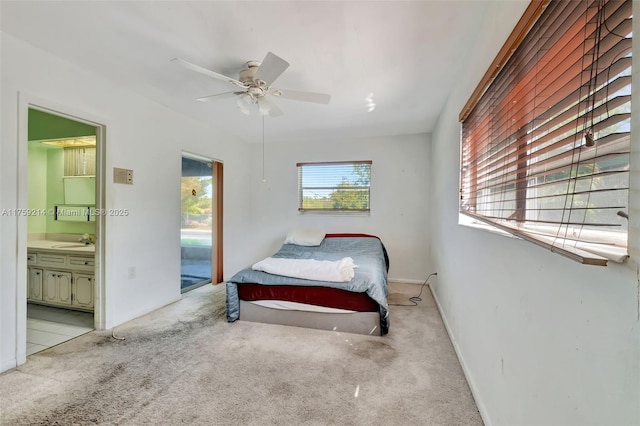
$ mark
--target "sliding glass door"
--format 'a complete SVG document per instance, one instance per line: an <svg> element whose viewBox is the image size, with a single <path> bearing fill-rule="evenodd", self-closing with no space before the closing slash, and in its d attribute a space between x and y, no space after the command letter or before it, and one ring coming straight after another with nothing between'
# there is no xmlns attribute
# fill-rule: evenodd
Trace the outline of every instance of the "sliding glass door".
<svg viewBox="0 0 640 426"><path fill-rule="evenodd" d="M217 219L214 210L214 172L213 161L183 154L182 161L181 194L181 290L186 291L211 282L214 275L212 258L213 260L214 224Z"/></svg>

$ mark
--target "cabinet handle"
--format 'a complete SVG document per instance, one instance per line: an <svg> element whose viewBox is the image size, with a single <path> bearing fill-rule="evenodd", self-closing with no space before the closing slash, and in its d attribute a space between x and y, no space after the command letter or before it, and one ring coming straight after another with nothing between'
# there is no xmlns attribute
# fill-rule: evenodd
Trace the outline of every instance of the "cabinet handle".
<svg viewBox="0 0 640 426"><path fill-rule="evenodd" d="M88 262L84 262L84 265L88 265Z"/></svg>

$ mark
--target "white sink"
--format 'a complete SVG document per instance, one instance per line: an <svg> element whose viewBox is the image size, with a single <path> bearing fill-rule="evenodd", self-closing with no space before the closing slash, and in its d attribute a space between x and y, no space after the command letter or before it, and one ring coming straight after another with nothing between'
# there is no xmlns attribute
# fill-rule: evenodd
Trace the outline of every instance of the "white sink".
<svg viewBox="0 0 640 426"><path fill-rule="evenodd" d="M46 250L67 250L73 252L87 252L87 253L95 251L95 246L93 243L88 245L82 242L77 241L43 240L32 240L27 242L27 247L30 249L37 250L41 249Z"/></svg>
<svg viewBox="0 0 640 426"><path fill-rule="evenodd" d="M66 243L64 244L60 244L52 245L51 248L74 248L87 247L91 245L76 243Z"/></svg>

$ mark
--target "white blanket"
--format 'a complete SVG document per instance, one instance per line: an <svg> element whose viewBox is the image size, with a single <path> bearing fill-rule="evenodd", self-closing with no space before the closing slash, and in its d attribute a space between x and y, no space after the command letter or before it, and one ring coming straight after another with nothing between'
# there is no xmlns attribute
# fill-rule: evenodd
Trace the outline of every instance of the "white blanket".
<svg viewBox="0 0 640 426"><path fill-rule="evenodd" d="M253 265L251 269L278 275L306 279L319 281L338 282L349 282L355 275L354 269L356 266L350 256L337 261L307 259L295 259L277 258L269 257Z"/></svg>

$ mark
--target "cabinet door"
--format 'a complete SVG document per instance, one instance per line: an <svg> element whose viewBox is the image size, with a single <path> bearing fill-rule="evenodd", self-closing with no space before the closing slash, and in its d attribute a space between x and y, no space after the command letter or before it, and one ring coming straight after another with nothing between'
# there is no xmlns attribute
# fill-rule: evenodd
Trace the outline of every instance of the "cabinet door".
<svg viewBox="0 0 640 426"><path fill-rule="evenodd" d="M71 304L72 300L72 274L69 272L61 272L59 271L57 275L58 297L57 302L64 304Z"/></svg>
<svg viewBox="0 0 640 426"><path fill-rule="evenodd" d="M38 268L28 267L28 299L41 301L43 298L43 270Z"/></svg>
<svg viewBox="0 0 640 426"><path fill-rule="evenodd" d="M56 302L58 298L57 295L57 277L58 271L52 271L46 270L44 272L43 291L43 295L42 300L48 302Z"/></svg>
<svg viewBox="0 0 640 426"><path fill-rule="evenodd" d="M46 302L52 302L58 304L62 304L71 305L71 288L72 276L71 272L49 270L45 270L44 273L43 292L43 296L42 300Z"/></svg>
<svg viewBox="0 0 640 426"><path fill-rule="evenodd" d="M94 276L90 274L81 274L77 273L73 275L73 298L72 305L88 308L92 308L94 303Z"/></svg>

